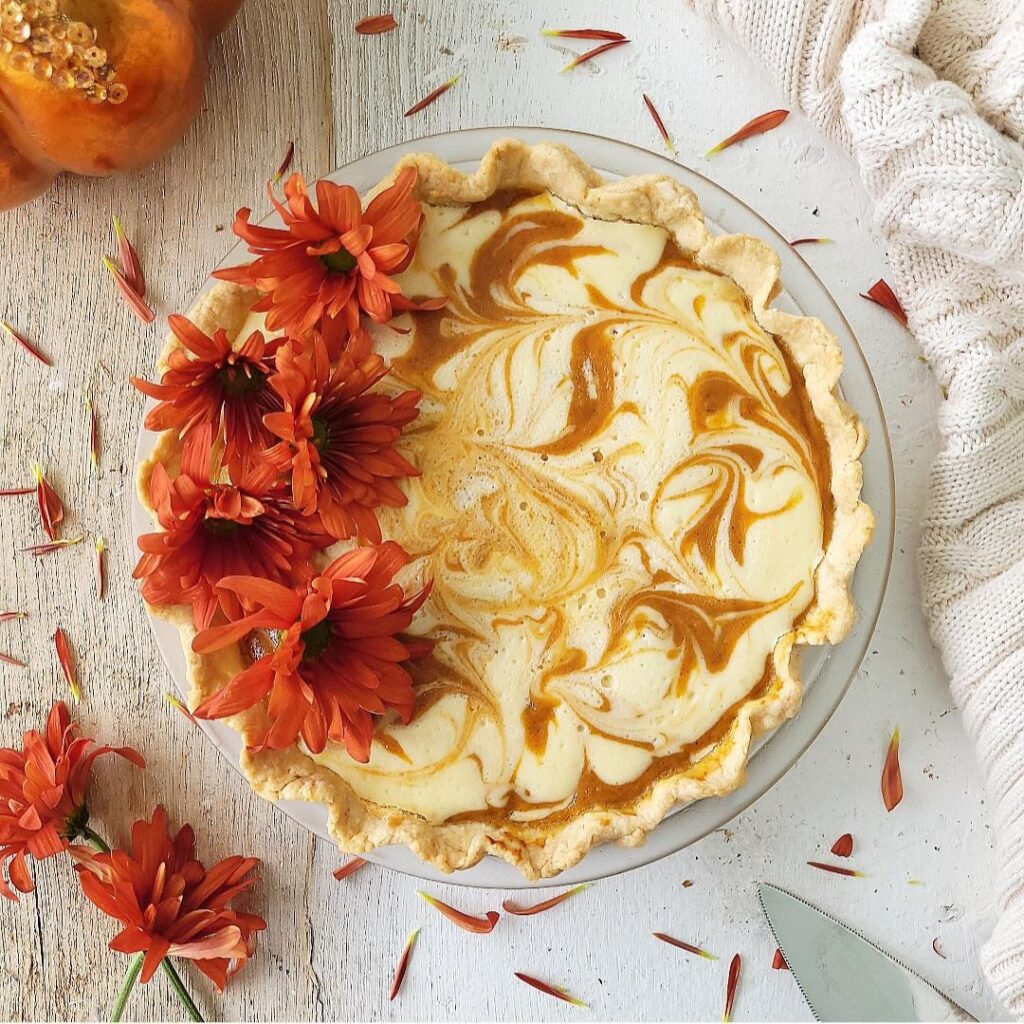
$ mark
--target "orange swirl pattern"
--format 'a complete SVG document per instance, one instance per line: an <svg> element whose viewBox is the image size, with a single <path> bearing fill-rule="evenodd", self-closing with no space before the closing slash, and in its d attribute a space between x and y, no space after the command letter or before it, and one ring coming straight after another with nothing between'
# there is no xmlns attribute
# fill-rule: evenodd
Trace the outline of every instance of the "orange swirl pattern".
<svg viewBox="0 0 1024 1024"><path fill-rule="evenodd" d="M436 581L415 627L436 639L434 655L415 666L420 701L412 724L382 723L369 765L356 765L335 749L317 757L367 798L436 820L560 821L592 806L626 806L668 771L702 773L742 700L772 687L771 652L808 605L830 522L827 448L787 357L756 323L734 283L687 260L657 227L592 221L549 196L500 195L469 208L430 207L415 261L401 280L406 294L447 294L446 309L417 315L407 336L382 329L376 339L393 366L392 387L422 390L421 415L400 444L423 475L407 482L408 507L382 510L382 530L411 552L413 574Z"/></svg>

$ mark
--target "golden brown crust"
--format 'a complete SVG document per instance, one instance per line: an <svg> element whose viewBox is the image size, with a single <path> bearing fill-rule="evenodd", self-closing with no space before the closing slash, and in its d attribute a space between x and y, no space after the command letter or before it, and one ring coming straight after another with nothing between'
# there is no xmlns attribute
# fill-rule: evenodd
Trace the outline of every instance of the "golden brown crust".
<svg viewBox="0 0 1024 1024"><path fill-rule="evenodd" d="M632 810L591 810L555 829L528 830L476 822L433 824L413 814L363 801L347 784L295 746L282 751L244 752L240 763L255 790L270 799L299 799L328 805L330 831L344 850L359 854L387 844L404 843L424 860L445 871L469 867L489 853L509 861L529 879L552 876L576 864L593 846L609 841L638 846L673 807L707 796L728 793L743 783L752 739L795 714L802 698L797 659L798 644L838 643L857 618L849 590L854 569L873 532L874 516L860 498L865 430L856 415L835 393L843 363L838 341L820 320L787 314L769 306L779 289L779 256L761 240L741 235L712 236L706 229L695 195L679 183L665 176L645 175L607 183L567 148L552 144L530 146L511 139L493 145L474 174L463 174L427 153L405 157L391 175L412 164L419 169L418 198L429 203L460 204L482 201L503 188L548 191L592 218L653 224L667 229L682 251L698 263L728 276L748 295L757 323L780 340L804 377L806 391L829 446L834 514L831 536L815 578L815 597L796 629L779 640L773 655L778 681L768 694L742 705L728 734L704 760L708 771L699 779L680 774L659 779ZM219 688L242 666L235 650L199 657L190 650L194 632L187 608L151 609L178 624L188 660L192 706ZM191 315L202 330L222 326L236 334L256 294L250 291L220 282L197 305ZM174 470L179 442L170 432L160 437L151 459L139 466L139 494L148 508L148 476L157 460ZM261 734L267 726L262 704L228 720L247 740ZM172 336L161 360L178 344Z"/></svg>

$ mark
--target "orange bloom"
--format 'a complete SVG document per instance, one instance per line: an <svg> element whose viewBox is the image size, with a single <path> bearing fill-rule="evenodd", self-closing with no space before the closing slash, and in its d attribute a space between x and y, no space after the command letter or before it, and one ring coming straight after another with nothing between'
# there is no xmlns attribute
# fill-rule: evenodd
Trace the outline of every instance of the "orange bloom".
<svg viewBox="0 0 1024 1024"><path fill-rule="evenodd" d="M266 386L274 354L285 339L265 340L261 332L254 331L238 350L234 350L225 330L218 328L210 338L185 317L176 314L167 318L171 331L184 347L175 350L169 358L167 370L158 384L134 377L130 380L136 388L160 403L147 414L145 426L154 431L174 429L183 437L199 425L210 424L215 436L222 431L225 447L223 461L235 474L272 442L262 423L263 416L282 407L277 394Z"/></svg>
<svg viewBox="0 0 1024 1024"><path fill-rule="evenodd" d="M86 798L92 765L96 757L113 752L142 768L146 762L133 748L98 745L91 739L81 735L65 704L58 700L52 705L43 735L34 729L24 733L23 750L0 748L0 867L9 862L8 872L11 885L22 893L32 892L33 884L27 868L26 854L40 860L62 852L70 840L81 834L88 821ZM0 895L16 901L17 897L0 873Z"/></svg>
<svg viewBox="0 0 1024 1024"><path fill-rule="evenodd" d="M172 480L161 463L155 466L150 480L151 499L163 531L140 536L137 542L143 553L132 575L142 582L142 595L152 605L191 604L197 630L208 627L219 606L230 619L242 613L232 592L214 589L224 576L255 575L290 584L300 582L313 573L309 561L313 552L330 544L317 519L298 512L287 499L286 485L276 479L277 470L265 462L252 465L236 484L213 482L210 428L207 424L191 432L182 449L180 474Z"/></svg>
<svg viewBox="0 0 1024 1024"><path fill-rule="evenodd" d="M285 410L265 416L264 425L283 442L268 452L268 458L281 469L291 469L292 500L296 508L308 515L318 512L326 531L338 539L359 536L380 543L381 531L373 510L377 505L402 506L408 501L395 480L417 474L418 470L392 448L403 428L417 416L420 393L411 389L394 398L369 390L388 372L382 358L371 351L370 335L358 328L333 368L319 337L303 348L292 344L277 351L277 373L270 378L270 385L281 397Z"/></svg>
<svg viewBox="0 0 1024 1024"><path fill-rule="evenodd" d="M234 623L206 630L195 637L192 648L198 653L208 653L236 643L256 628L279 632L278 647L235 676L225 687L202 702L193 713L200 718L224 718L246 709L267 697L270 726L258 748L284 749L300 736L311 751L321 753L328 739L344 744L355 761L368 761L375 717L393 709L405 723L411 720L415 701L412 679L402 663L430 652L431 642L403 639L397 634L406 629L429 593L429 585L408 600L393 576L409 559L394 541L375 547L357 548L343 554L305 588L292 589L261 579L238 577L222 580L220 585L255 610Z"/></svg>
<svg viewBox="0 0 1024 1024"><path fill-rule="evenodd" d="M109 948L129 955L145 951L140 981L147 982L167 955L188 958L223 991L227 981L255 951L255 933L266 928L263 918L229 908L231 899L257 882L252 872L260 863L257 858L227 857L208 870L195 857L194 832L187 824L172 838L168 832L165 808L157 806L151 821L139 820L132 827L131 852L97 853L87 847L71 846L83 893L104 913L125 925L109 944Z"/></svg>
<svg viewBox="0 0 1024 1024"><path fill-rule="evenodd" d="M362 210L359 196L352 187L321 180L315 183L317 206L313 205L303 176L294 172L284 184L285 204L279 203L270 191L270 200L286 226L282 229L250 224L251 209L238 209L233 229L258 259L247 265L215 271L216 278L255 287L264 294L252 309L267 313L267 326L272 330L282 329L299 338L325 318L340 318L350 332L358 327L361 310L379 324L390 320L396 310L438 307L442 300L431 300L419 305L406 298L390 275L400 273L411 262L423 221L421 205L410 196L418 179L416 168L405 168L390 187L382 191Z"/></svg>

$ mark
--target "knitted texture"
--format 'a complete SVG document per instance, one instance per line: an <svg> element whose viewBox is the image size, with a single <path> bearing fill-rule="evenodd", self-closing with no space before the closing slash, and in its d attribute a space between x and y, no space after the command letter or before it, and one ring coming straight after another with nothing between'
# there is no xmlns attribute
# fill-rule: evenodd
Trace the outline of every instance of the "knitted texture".
<svg viewBox="0 0 1024 1024"><path fill-rule="evenodd" d="M745 47L766 64L787 96L855 156L874 202L877 225L888 241L895 289L908 314L911 327L947 396L938 419L943 444L933 466L919 561L924 612L951 679L951 690L978 753L1000 848L999 919L981 957L991 987L1016 1017L1024 1016L1024 188L1024 3L1007 0L690 0L695 9L735 32Z"/></svg>

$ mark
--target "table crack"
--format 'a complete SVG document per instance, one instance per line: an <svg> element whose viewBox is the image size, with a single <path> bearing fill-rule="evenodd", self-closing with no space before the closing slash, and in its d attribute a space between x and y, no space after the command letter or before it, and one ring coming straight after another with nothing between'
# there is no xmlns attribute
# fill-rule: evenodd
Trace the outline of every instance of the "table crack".
<svg viewBox="0 0 1024 1024"><path fill-rule="evenodd" d="M40 906L39 893L37 889L33 901L36 926L35 930L39 946L40 974L45 981L46 968L45 951L42 916Z"/></svg>
<svg viewBox="0 0 1024 1024"><path fill-rule="evenodd" d="M315 839L311 836L307 845L308 853L305 872L304 903L309 951L308 973L311 979L313 994L317 1008L316 1019L322 1021L326 1019L326 1010L322 994L322 983L314 964L316 952L316 944L313 921L310 909L310 893L312 877L312 869L315 856Z"/></svg>

